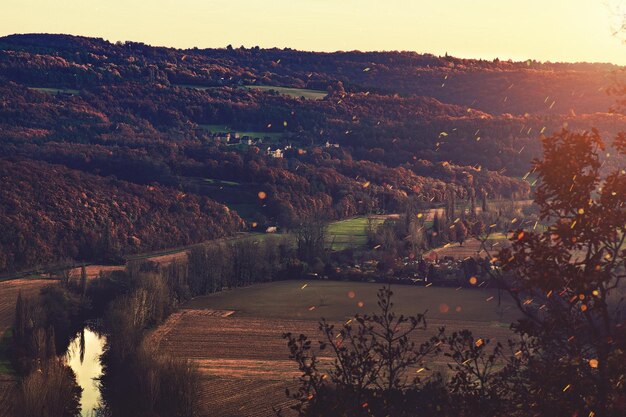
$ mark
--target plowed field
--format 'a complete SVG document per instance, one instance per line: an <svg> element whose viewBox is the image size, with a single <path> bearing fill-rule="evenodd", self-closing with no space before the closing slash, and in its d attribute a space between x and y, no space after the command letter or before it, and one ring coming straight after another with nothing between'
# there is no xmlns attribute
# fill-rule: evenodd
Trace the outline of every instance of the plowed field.
<svg viewBox="0 0 626 417"><path fill-rule="evenodd" d="M315 281L287 281L253 286L198 298L190 302L185 309L174 314L151 336L159 348L177 356L194 360L202 371L203 379L201 396L205 415L221 417L250 416L275 416L273 408L284 408L290 404L283 389L293 385L298 373L294 363L289 360L286 344L282 337L283 332L302 333L318 340L318 319L323 316L338 324L358 312L371 312L379 284ZM504 341L510 335L506 321L515 315L509 302L497 310L494 292L471 289L458 290L446 288L395 286L397 310L406 313L417 313L429 309L429 330L416 335L416 341L424 340L443 324L450 330L467 328L474 331L476 336ZM433 369L445 369L445 363L443 357L431 363Z"/></svg>

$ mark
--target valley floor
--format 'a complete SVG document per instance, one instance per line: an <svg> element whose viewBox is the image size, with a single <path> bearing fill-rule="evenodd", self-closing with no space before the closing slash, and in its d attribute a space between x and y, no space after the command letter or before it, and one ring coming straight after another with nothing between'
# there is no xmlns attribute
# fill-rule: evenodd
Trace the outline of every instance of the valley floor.
<svg viewBox="0 0 626 417"><path fill-rule="evenodd" d="M316 281L284 281L256 285L196 298L172 316L150 336L161 350L196 362L203 374L202 399L204 415L221 417L274 416L273 408L287 408L292 402L285 395L284 388L295 386L298 370L288 358L288 349L281 335L286 332L307 334L315 341L319 338L318 321L322 316L339 325L359 312L373 312L376 305L376 293L381 284L348 282ZM497 307L497 291L432 287L394 286L396 311L406 314L415 314L428 310L428 331L417 333L416 342L423 341L443 325L451 330L470 329L479 337L502 341L511 335L507 325L515 318L515 309L507 299ZM431 363L431 369L445 371L446 364L442 356ZM324 361L332 360L327 356Z"/></svg>

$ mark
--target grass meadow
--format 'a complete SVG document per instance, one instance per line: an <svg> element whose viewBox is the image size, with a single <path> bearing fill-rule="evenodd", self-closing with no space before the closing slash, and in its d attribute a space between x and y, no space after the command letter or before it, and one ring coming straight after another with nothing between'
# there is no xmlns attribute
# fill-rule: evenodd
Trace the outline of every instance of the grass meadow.
<svg viewBox="0 0 626 417"><path fill-rule="evenodd" d="M326 243L332 250L342 250L350 248L355 248L367 245L367 237L368 219L365 215L349 219L328 223ZM371 222L374 228L385 220L381 218L373 217Z"/></svg>
<svg viewBox="0 0 626 417"><path fill-rule="evenodd" d="M55 95L56 94L61 93L74 95L78 95L80 94L79 90L75 89L60 88L42 87L31 87L32 90L36 90L37 91Z"/></svg>
<svg viewBox="0 0 626 417"><path fill-rule="evenodd" d="M265 86L249 85L243 87L256 90L265 91L275 91L281 94L290 96L295 98L299 98L303 97L306 99L317 100L321 100L327 96L327 92L319 90L315 90L295 88L288 87L272 86Z"/></svg>

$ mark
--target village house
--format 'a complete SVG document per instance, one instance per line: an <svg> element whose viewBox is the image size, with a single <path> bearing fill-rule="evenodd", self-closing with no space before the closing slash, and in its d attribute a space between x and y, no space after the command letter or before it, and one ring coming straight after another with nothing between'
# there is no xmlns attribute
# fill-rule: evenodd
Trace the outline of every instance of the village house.
<svg viewBox="0 0 626 417"><path fill-rule="evenodd" d="M283 158L283 150L279 148L277 149L272 150L270 147L268 147L266 153L266 155L276 158Z"/></svg>
<svg viewBox="0 0 626 417"><path fill-rule="evenodd" d="M268 147L266 151L266 155L276 158L283 158L284 156L284 151L292 148L291 145L287 145L283 148L277 147L275 149L271 149L274 147Z"/></svg>

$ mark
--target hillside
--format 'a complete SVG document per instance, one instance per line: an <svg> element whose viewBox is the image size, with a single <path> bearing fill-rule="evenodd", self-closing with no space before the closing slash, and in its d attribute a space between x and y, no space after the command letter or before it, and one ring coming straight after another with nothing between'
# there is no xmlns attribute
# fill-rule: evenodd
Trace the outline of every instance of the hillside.
<svg viewBox="0 0 626 417"><path fill-rule="evenodd" d="M242 228L257 230L273 224L289 228L311 213L320 212L334 219L372 212L395 212L403 210L409 197L416 196L426 205L441 203L451 191L460 199L478 196L524 198L531 192L528 182L518 179L528 172L531 160L540 154L540 136L565 128L576 129L598 128L606 137L626 128L626 115L607 112L616 100L605 91L624 77L623 68L600 64L563 64L466 60L405 52L362 53L358 52L317 53L275 49L241 48L176 50L130 42L113 44L101 39L45 34L0 37L0 162L8 187L2 187L0 220L12 231L1 238L5 248L0 271L69 258L93 261L101 256L97 243L115 236L114 255L184 244L226 235ZM606 167L625 163L607 154ZM123 210L114 206L126 201Z"/></svg>
<svg viewBox="0 0 626 417"><path fill-rule="evenodd" d="M462 59L409 52L360 52L356 51L329 53L306 52L287 49L234 48L177 50L172 48L154 47L135 42L114 45L104 40L66 35L29 34L0 37L0 45L12 63L11 67L3 67L2 73L26 83L48 82L51 76L38 70L42 65L49 69L64 68L55 78L58 83L72 87L101 82L123 82L129 78L151 77L174 84L199 84L209 86L248 84L287 86L325 90L329 83L341 81L355 91L372 90L383 93L415 94L433 97L444 102L475 108L496 115L504 113L521 114L551 114L604 112L615 102L606 93L614 80L624 79L623 68L610 64L518 62ZM19 66L19 75L15 71L15 66Z"/></svg>
<svg viewBox="0 0 626 417"><path fill-rule="evenodd" d="M0 195L0 270L11 270L48 264L69 259L88 260L99 259L109 261L122 253L130 253L183 245L234 233L241 229L241 219L225 207L207 199L159 186L141 186L110 178L104 178L41 162L24 161L14 162L0 159L0 178L3 184Z"/></svg>

